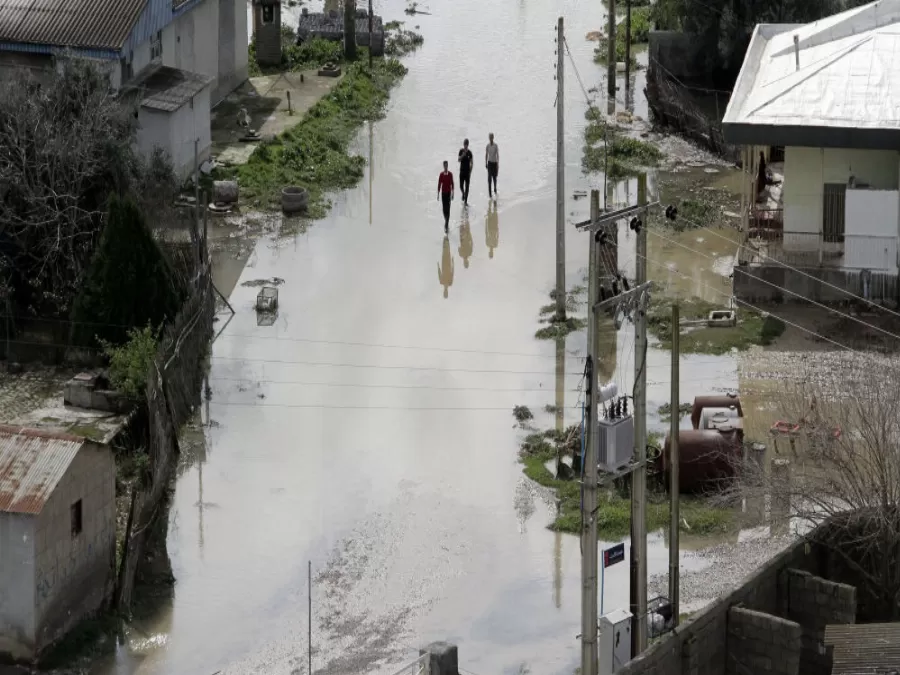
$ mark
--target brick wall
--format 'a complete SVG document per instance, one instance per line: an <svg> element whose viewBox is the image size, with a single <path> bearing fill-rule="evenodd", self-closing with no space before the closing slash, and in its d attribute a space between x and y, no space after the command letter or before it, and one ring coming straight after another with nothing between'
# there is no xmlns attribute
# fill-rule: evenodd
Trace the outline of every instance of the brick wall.
<svg viewBox="0 0 900 675"><path fill-rule="evenodd" d="M772 673L776 675L797 675L800 667L801 643L802 630L799 624L766 613L738 607L731 607L728 613L726 675L748 675L752 673Z"/></svg>
<svg viewBox="0 0 900 675"><path fill-rule="evenodd" d="M803 629L801 667L804 675L830 675L832 666L831 658L826 652L824 644L824 633L826 624L854 624L856 620L857 601L855 587L830 581L813 575L803 570L787 569L782 574L782 582L784 590L784 605L782 609L784 616L800 624Z"/></svg>

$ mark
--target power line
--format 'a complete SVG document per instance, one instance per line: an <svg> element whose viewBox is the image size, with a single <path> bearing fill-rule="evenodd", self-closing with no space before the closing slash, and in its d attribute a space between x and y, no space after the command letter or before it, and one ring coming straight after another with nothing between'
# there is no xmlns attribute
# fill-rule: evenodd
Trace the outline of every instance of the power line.
<svg viewBox="0 0 900 675"><path fill-rule="evenodd" d="M874 330L878 331L895 339L900 340L900 336L890 331L886 330L846 313L818 302L808 297L785 288L762 278L740 270L740 273L789 294L806 301L827 311L860 324ZM649 232L657 237L681 247L687 250L710 260L716 260L711 256L707 255L697 250L668 237L663 236L657 232L651 231Z"/></svg>
<svg viewBox="0 0 900 675"><path fill-rule="evenodd" d="M767 260L771 260L781 266L794 272L814 280L825 286L832 288L851 297L895 316L900 317L900 313L878 304L854 293L853 292L819 278L798 268L767 255L757 250L756 253ZM686 222L715 236L731 243L738 247L742 246L741 242L732 239L708 227L679 215L678 217Z"/></svg>
<svg viewBox="0 0 900 675"><path fill-rule="evenodd" d="M465 411L469 412L484 411L511 411L511 406L495 407L417 407L395 406L365 406L343 405L303 404L248 403L222 402L213 400L209 402L211 406L230 407L272 408L301 409L342 410L383 410L406 411L440 411L444 412L455 411ZM564 406L574 409L576 405Z"/></svg>

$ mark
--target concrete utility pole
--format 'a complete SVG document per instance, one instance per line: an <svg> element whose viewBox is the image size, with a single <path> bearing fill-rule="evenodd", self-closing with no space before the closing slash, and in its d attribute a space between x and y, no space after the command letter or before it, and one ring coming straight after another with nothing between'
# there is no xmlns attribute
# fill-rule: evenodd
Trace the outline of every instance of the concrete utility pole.
<svg viewBox="0 0 900 675"><path fill-rule="evenodd" d="M368 27L369 53L368 57L370 70L372 68L373 62L372 48L373 46L373 1L369 0L368 7Z"/></svg>
<svg viewBox="0 0 900 675"><path fill-rule="evenodd" d="M344 48L345 58L350 61L356 60L357 54L356 31L356 0L343 0L344 4Z"/></svg>
<svg viewBox="0 0 900 675"><path fill-rule="evenodd" d="M610 106L614 106L614 102L616 94L616 58L615 41L616 25L615 0L608 0L608 53L607 57L608 61L607 67L608 87L608 99L611 101Z"/></svg>
<svg viewBox="0 0 900 675"><path fill-rule="evenodd" d="M670 530L669 553L669 600L672 607L674 626L679 625L679 599L680 553L679 530L680 519L679 440L680 415L679 411L680 403L679 383L680 375L680 325L679 306L676 302L672 307L671 391L670 402L671 417L669 459L670 483Z"/></svg>
<svg viewBox="0 0 900 675"><path fill-rule="evenodd" d="M589 353L585 370L585 403L586 407L585 424L585 450L583 462L582 551L582 648L581 675L598 675L597 637L598 633L597 573L598 567L598 550L596 520L598 477L596 414L597 402L595 395L597 384L595 367L597 355L598 316L593 306L599 302L599 278L597 234L590 230L589 260L588 322L587 335ZM591 190L591 226L593 227L600 221L599 190Z"/></svg>
<svg viewBox="0 0 900 675"><path fill-rule="evenodd" d="M626 0L625 36L625 97L626 107L630 105L630 84L631 66L630 62L631 56L631 0Z"/></svg>
<svg viewBox="0 0 900 675"><path fill-rule="evenodd" d="M646 461L647 437L646 414L646 377L647 325L645 307L641 306L635 313L634 320L635 329L634 432L636 470L632 475L632 510L631 575L632 579L631 594L631 608L634 624L632 632L633 648L633 657L637 657L647 647L647 592L646 513ZM636 286L641 287L647 280L646 256L647 252L647 232L645 224L637 231L636 256ZM638 205L646 204L646 175L641 175L638 180Z"/></svg>
<svg viewBox="0 0 900 675"><path fill-rule="evenodd" d="M565 175L564 100L564 57L565 45L564 40L563 17L559 17L557 31L557 164L556 205L556 320L562 320L566 318L565 257Z"/></svg>

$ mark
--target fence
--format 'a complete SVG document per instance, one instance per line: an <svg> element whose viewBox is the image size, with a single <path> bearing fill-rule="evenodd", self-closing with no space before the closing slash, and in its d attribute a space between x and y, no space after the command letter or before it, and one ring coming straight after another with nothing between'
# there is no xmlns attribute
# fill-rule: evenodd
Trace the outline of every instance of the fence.
<svg viewBox="0 0 900 675"><path fill-rule="evenodd" d="M189 280L189 295L175 319L164 331L148 380L147 395L149 469L145 478L132 488L131 502L117 587L116 602L120 610L128 611L140 562L151 531L158 519L167 517L164 505L168 486L179 450L178 431L199 404L203 373L202 365L211 337L215 302L205 236L192 236L193 242L186 260L186 268L196 271Z"/></svg>
<svg viewBox="0 0 900 675"><path fill-rule="evenodd" d="M664 66L651 57L648 67L646 93L649 108L656 122L662 125L670 127L681 135L729 161L738 162L740 157L738 148L725 142L720 121L712 119L702 111L691 94L689 88L669 73Z"/></svg>

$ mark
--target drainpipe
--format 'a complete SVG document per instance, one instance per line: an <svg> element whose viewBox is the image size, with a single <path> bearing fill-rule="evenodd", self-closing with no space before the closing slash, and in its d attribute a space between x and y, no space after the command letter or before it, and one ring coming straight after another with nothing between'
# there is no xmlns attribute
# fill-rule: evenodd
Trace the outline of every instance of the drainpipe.
<svg viewBox="0 0 900 675"><path fill-rule="evenodd" d="M799 37L795 34L793 37L794 48L796 69L798 72L800 69L800 58Z"/></svg>

